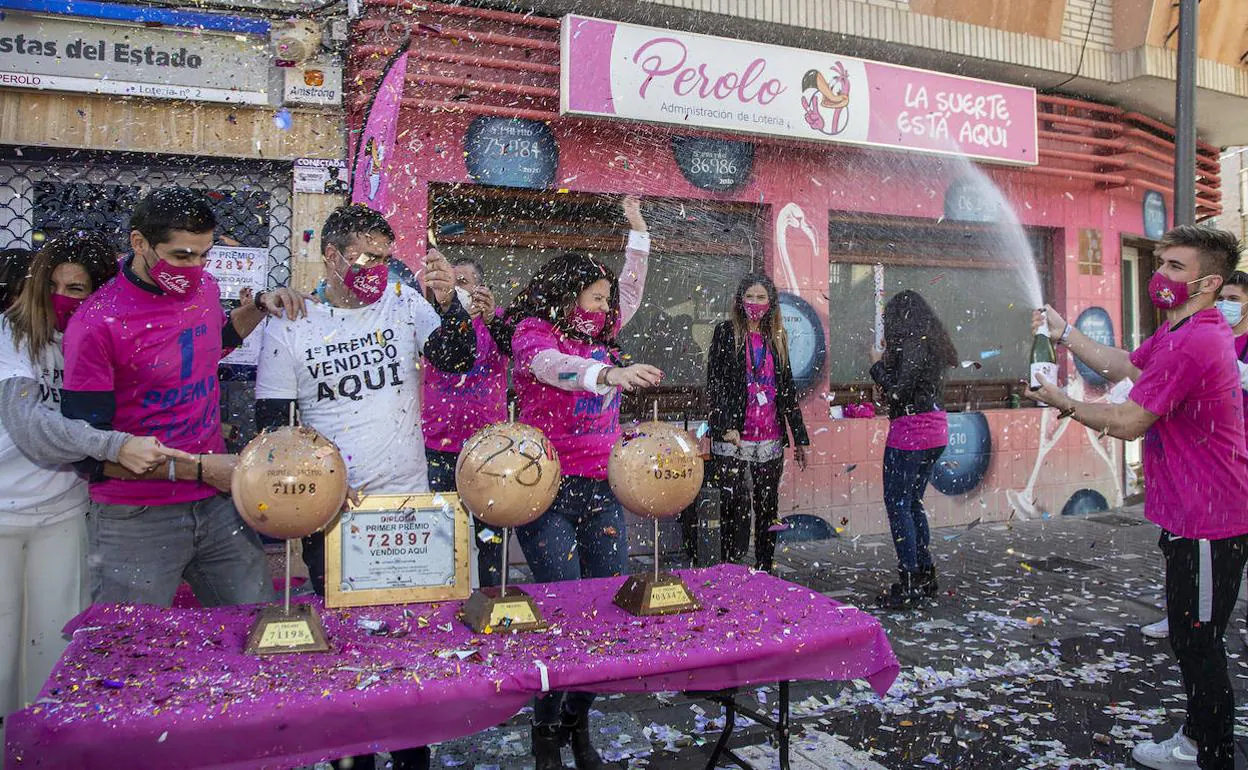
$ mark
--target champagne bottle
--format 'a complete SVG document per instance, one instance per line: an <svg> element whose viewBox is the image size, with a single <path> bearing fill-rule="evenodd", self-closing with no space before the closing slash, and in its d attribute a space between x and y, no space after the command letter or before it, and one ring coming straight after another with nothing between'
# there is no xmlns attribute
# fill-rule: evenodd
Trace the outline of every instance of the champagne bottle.
<svg viewBox="0 0 1248 770"><path fill-rule="evenodd" d="M1042 323L1034 336L1030 357L1030 388L1037 389L1041 386L1038 377L1044 377L1048 382L1056 383L1058 370L1055 349L1051 339L1047 323Z"/></svg>

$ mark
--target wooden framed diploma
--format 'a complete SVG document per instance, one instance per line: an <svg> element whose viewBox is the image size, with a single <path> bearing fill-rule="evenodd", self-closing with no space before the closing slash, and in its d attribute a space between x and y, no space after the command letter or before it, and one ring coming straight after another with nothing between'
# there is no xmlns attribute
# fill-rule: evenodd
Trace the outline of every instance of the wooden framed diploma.
<svg viewBox="0 0 1248 770"><path fill-rule="evenodd" d="M342 607L429 602L467 599L470 592L471 525L469 515L454 493L425 493L421 494L372 495L363 499L360 505L342 514L326 531L325 561L326 571L325 604L329 607Z"/></svg>

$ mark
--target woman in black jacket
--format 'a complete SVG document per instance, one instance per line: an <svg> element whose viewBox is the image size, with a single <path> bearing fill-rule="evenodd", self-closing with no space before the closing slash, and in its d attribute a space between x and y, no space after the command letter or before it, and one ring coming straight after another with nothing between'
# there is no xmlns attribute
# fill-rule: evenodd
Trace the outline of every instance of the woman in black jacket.
<svg viewBox="0 0 1248 770"><path fill-rule="evenodd" d="M722 489L721 520L723 559L740 562L749 548L751 501L746 481L747 471L752 478L755 539L755 568L768 571L772 570L778 518L778 489L784 463L784 448L790 444L785 428L792 433L795 461L803 471L806 465L805 449L809 441L798 404L788 354L787 337L780 317L775 284L762 274L748 274L741 281L732 300L731 318L715 327L708 365L707 393L713 458L712 479Z"/></svg>
<svg viewBox="0 0 1248 770"><path fill-rule="evenodd" d="M884 309L884 351L872 351L871 377L882 390L889 410L890 426L883 462L884 499L899 562L899 581L877 599L881 605L894 609L906 609L922 596L935 597L938 583L929 548L930 534L922 499L936 463L948 443L947 417L941 402L946 371L957 364L957 354L948 333L930 306L918 293L907 289L892 297Z"/></svg>

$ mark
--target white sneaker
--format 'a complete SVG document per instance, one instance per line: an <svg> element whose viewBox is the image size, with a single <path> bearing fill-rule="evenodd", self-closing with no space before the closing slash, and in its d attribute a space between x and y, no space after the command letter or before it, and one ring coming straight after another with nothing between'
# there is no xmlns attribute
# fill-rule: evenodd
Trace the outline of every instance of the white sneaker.
<svg viewBox="0 0 1248 770"><path fill-rule="evenodd" d="M1141 627L1141 632L1144 636L1155 639L1164 639L1168 638L1168 617L1163 617L1158 621Z"/></svg>
<svg viewBox="0 0 1248 770"><path fill-rule="evenodd" d="M1198 770L1196 745L1186 737L1180 728L1170 739L1159 742L1153 741L1136 744L1132 751L1132 759L1143 766L1157 770Z"/></svg>

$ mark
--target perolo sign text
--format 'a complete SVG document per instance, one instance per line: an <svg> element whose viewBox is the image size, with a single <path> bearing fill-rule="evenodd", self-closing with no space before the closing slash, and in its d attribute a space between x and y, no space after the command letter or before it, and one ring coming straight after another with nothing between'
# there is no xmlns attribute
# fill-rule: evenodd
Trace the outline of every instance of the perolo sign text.
<svg viewBox="0 0 1248 770"><path fill-rule="evenodd" d="M561 112L568 114L607 117L812 140L877 146L914 151L963 154L984 160L1017 164L1037 163L1036 107L1033 89L864 60L840 55L683 33L570 15L563 19Z"/></svg>

